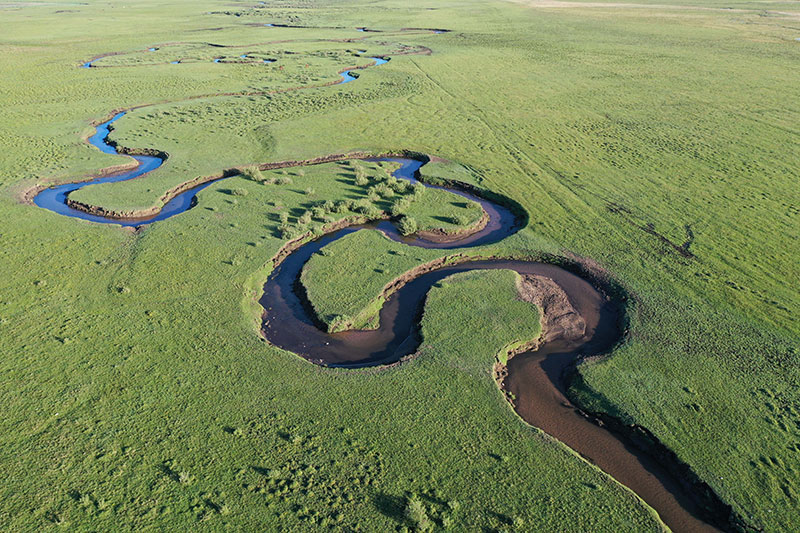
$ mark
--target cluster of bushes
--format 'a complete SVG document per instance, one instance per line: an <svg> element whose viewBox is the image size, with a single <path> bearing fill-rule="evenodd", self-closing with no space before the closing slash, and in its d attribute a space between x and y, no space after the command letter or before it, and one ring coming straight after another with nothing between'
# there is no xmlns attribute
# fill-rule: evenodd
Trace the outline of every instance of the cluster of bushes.
<svg viewBox="0 0 800 533"><path fill-rule="evenodd" d="M288 172L285 170L281 171L282 176L272 177L266 177L258 167L257 165L253 165L244 168L240 171L240 175L246 178L259 183L266 184L287 185L292 183L292 178L288 176ZM303 176L305 172L301 169L294 173L299 176Z"/></svg>
<svg viewBox="0 0 800 533"><path fill-rule="evenodd" d="M295 224L289 223L289 212L282 212L278 215L280 224L278 229L283 239L293 239L308 231L311 223L315 221L323 223L310 228L315 234L321 234L323 230L322 224L332 223L335 219L331 214L340 214L348 211L361 214L371 220L380 218L384 215L383 211L365 199L359 200L343 200L336 202L329 200L319 202L303 212L298 216Z"/></svg>
<svg viewBox="0 0 800 533"><path fill-rule="evenodd" d="M327 200L318 202L298 216L294 224L289 223L289 213L280 213L278 229L282 239L293 239L311 230L318 234L322 232L323 225L332 222L336 219L330 215L351 212L360 214L369 220L376 220L387 214L375 204L381 201L391 202L387 213L394 219L399 232L405 236L415 233L419 230L418 220L407 214L413 202L425 194L426 187L420 183L414 183L394 177L392 168L384 168L385 172L371 174L359 160L352 164L355 172L355 185L366 189L366 197L358 200L343 200L337 201ZM254 180L264 183L291 183L291 179L282 170L282 177L265 179L258 167L249 167L242 170L242 174ZM465 215L456 215L450 220L453 224L464 226L469 224L469 218ZM307 187L304 192L308 197L317 194L312 187ZM322 224L310 227L315 220ZM303 175L301 170L296 174Z"/></svg>
<svg viewBox="0 0 800 533"><path fill-rule="evenodd" d="M369 178L366 170L359 162L355 162L355 185L362 187L367 187L367 199L373 203L383 200L393 200L389 212L390 216L396 219L396 224L401 235L409 235L418 231L418 224L415 218L405 215L413 201L419 199L425 192L425 186L420 183L414 183L394 177L390 168L386 168L384 173L378 173ZM370 218L377 218L377 208L373 210L365 206L357 206L355 212L361 212ZM370 213L376 215L375 217L370 217Z"/></svg>

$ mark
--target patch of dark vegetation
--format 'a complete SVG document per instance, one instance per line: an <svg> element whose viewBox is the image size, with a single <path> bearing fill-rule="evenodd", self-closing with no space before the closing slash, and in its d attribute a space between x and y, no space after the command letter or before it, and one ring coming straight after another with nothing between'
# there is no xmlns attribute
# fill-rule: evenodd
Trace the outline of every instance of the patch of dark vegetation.
<svg viewBox="0 0 800 533"><path fill-rule="evenodd" d="M695 237L690 225L685 225L686 239L682 244L676 244L662 233L656 230L655 224L651 222L643 223L634 220L634 216L632 211L624 205L614 202L609 202L606 207L609 212L620 215L628 222L645 232L655 237L662 243L684 258L691 259L696 259L696 256L689 249Z"/></svg>
<svg viewBox="0 0 800 533"><path fill-rule="evenodd" d="M687 239L683 244L679 245L674 243L660 232L656 231L654 223L648 223L643 226L638 226L645 232L658 238L661 242L669 247L682 256L689 259L696 259L695 255L688 249L694 239L694 236L689 225L685 226L687 234Z"/></svg>

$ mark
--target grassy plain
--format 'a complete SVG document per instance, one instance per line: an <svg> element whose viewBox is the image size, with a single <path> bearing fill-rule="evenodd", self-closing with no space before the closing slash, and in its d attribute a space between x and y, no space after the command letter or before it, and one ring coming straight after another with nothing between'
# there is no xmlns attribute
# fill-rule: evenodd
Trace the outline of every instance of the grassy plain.
<svg viewBox="0 0 800 533"><path fill-rule="evenodd" d="M364 230L347 236L326 246L321 254L315 254L306 264L301 275L301 280L313 309L320 320L329 325L335 322L348 322L355 328L377 327L377 315L385 300L380 293L385 285L408 270L443 256L443 251L411 247L388 239L379 232Z"/></svg>
<svg viewBox="0 0 800 533"><path fill-rule="evenodd" d="M353 151L418 150L460 163L472 179L521 203L531 215L530 227L489 251L530 255L570 251L594 259L633 292L630 340L603 362L582 366L581 401L650 429L752 526L771 531L796 531L800 432L798 290L800 89L795 81L800 32L796 6L786 2L674 3L674 7L532 4L442 0L433 11L420 4L389 0L366 5L324 1L256 8L247 3L137 2L126 7L94 2L2 5L3 31L0 37L0 265L0 406L0 458L6 481L0 488L0 529L109 529L209 527L317 529L324 523L371 531L400 527L406 492L420 493L441 526L453 499L455 527L518 528L609 531L658 528L647 509L612 481L514 417L489 377L493 355L516 335L493 320L504 308L500 279L483 279L481 297L499 311L459 306L456 318L442 305L425 312L423 354L411 363L386 372L337 372L314 367L258 340L255 297L283 240L276 232L276 190L288 209L300 209L308 197L287 187L232 177L201 192L197 208L137 233L64 218L19 202L21 191L34 184L72 179L121 162L82 143L91 122L118 108L173 101L128 113L111 136L126 147L165 149L171 159L151 177L82 191L121 206L150 207L168 187L233 166ZM314 51L338 50L336 58L309 56L309 68L204 63L81 69L77 65L106 52L131 52L172 41L237 45L286 40L352 38L372 52L378 41L432 48L431 56L398 56L383 66L362 71L357 82L296 92L186 100L193 96L224 92L251 92L334 79L350 46L316 43ZM499 335L451 335L459 317L483 318ZM402 27L445 27L448 34L397 32ZM319 28L271 28L247 24L277 21ZM386 34L351 31L357 26L387 30ZM464 296L445 287L442 300ZM293 50L287 43L262 53Z"/></svg>

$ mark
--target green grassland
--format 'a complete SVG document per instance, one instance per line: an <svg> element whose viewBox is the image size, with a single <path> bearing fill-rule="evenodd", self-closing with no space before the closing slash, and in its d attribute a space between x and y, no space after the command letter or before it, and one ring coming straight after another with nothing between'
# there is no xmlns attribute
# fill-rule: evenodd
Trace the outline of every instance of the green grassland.
<svg viewBox="0 0 800 533"><path fill-rule="evenodd" d="M449 192L437 189L429 189L410 205L408 209L404 210L404 215L413 217L418 223L419 229L423 231L441 230L445 233L453 233L475 225L480 221L484 213L479 204Z"/></svg>
<svg viewBox="0 0 800 533"><path fill-rule="evenodd" d="M436 284L429 293L425 306L422 334L424 343L442 344L455 350L456 354L466 354L471 348L471 341L466 338L465 331L479 331L486 336L487 347L505 343L504 347L512 347L538 338L541 332L540 318L536 308L520 299L516 290L516 283L519 277L515 272L498 270L465 272L453 275ZM500 350L494 353L500 362L507 364L507 350Z"/></svg>
<svg viewBox="0 0 800 533"><path fill-rule="evenodd" d="M384 301L381 292L385 285L408 270L443 256L443 251L414 248L390 240L377 231L362 230L329 244L311 258L305 266L301 275L301 280L317 317L333 331L344 329L376 328L379 311Z"/></svg>
<svg viewBox="0 0 800 533"><path fill-rule="evenodd" d="M253 300L268 271L269 259L285 241L274 234L275 192L283 190L287 210L306 197L281 185L265 185L237 176L200 192L198 207L134 235L106 226L71 244L74 262L57 270L51 261L33 261L26 282L16 288L23 297L3 300L4 333L21 348L6 361L17 393L3 398L8 408L4 424L2 460L9 480L2 488L4 528L144 528L183 529L187 527L317 530L321 527L383 531L403 527L403 508L412 493L424 501L432 520L452 521L454 530L480 525L498 530L521 524L568 530L659 530L659 524L634 496L553 440L522 423L508 407L490 375L495 354L516 337L536 336L536 310L526 304L524 314L514 305L513 274L477 278L449 305L431 307L423 322L424 346L416 361L388 371L340 371L317 368L291 354L269 347L255 334L259 315ZM456 345L441 342L455 335L450 324L467 319L478 329L460 334ZM4 253L24 251L20 236L5 239ZM505 322L510 308L531 328ZM73 232L55 227L45 246ZM21 303L35 298L43 304L27 310ZM468 308L471 316L460 316L452 310ZM96 228L90 224L72 220L79 227ZM224 336L197 332L223 330ZM469 306L474 297L484 306Z"/></svg>
<svg viewBox="0 0 800 533"><path fill-rule="evenodd" d="M277 70L281 66L286 70L292 68L296 71L292 75L297 76L301 69L316 73L335 70L354 66L354 60L368 53L379 55L393 51L388 44L377 45L365 40L363 44L356 43L322 42L315 39L307 42L299 41L288 43L259 42L250 44L225 44L200 42L196 43L175 43L155 44L155 50L145 49L100 58L92 63L92 67L150 66L178 61L183 65L198 62L207 62L218 58L222 63L244 64L251 60L261 61L266 60L280 61L283 65L273 65ZM314 61L330 60L330 64L312 63ZM342 36L351 35L351 32L342 32ZM271 73L274 78L280 73Z"/></svg>
<svg viewBox="0 0 800 533"><path fill-rule="evenodd" d="M0 529L316 529L324 525L373 531L402 527L403 505L413 491L440 527L451 517L456 528L516 529L606 531L658 529L649 511L634 496L548 438L515 418L489 374L496 352L525 333L500 319L527 312L511 302L513 279L493 272L435 287L422 323L425 342L419 358L391 370L348 372L320 369L259 340L257 295L285 238L277 231L283 210L298 218L310 203L347 194L352 184L291 174L292 184L263 184L243 176L221 181L198 194L198 207L136 233L58 216L20 201L22 191L36 184L74 179L122 161L84 144L91 123L115 109L165 102L130 112L116 124L112 139L127 147L164 149L171 157L151 177L81 190L82 199L115 208L149 208L171 186L237 166L355 151L415 150L455 161L454 171L432 163L422 173L443 172L512 198L528 211L531 221L518 235L475 253L583 255L605 267L632 295L629 340L605 360L582 366L574 394L585 406L649 428L751 525L769 531L796 531L800 429L798 291L800 86L795 82L800 33L796 5L783 2L658 2L647 7L537 7L502 1L441 0L433 10L418 2L311 1L269 4L141 1L125 6L97 2L0 5L3 27L0 43L0 324L0 458L5 481L0 488ZM303 51L268 65L197 63L146 65L147 54L108 57L97 63L131 61L127 67L81 69L78 65L106 52L137 52L168 41L236 45L292 40L258 49L260 54ZM350 237L377 240L371 262L360 249L333 253L373 271L368 285L351 286L350 317L369 307L383 285L397 275L389 241L362 231ZM190 98L219 93L264 91L337 80L336 70L370 62L347 55L357 48L376 54L402 46L431 47L432 55L399 55L348 84L266 95ZM454 325L483 319L492 335L456 334ZM248 23L282 22L318 28L268 28ZM399 32L407 27L452 29L446 34ZM366 38L346 45L314 39ZM354 172L330 164L322 173ZM385 30L385 34L354 31L359 26ZM341 305L332 292L324 305Z"/></svg>

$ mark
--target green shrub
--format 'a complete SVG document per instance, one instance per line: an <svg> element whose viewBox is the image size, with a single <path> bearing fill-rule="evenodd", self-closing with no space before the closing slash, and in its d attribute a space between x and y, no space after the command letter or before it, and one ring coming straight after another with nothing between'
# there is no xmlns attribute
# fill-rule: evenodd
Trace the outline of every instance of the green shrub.
<svg viewBox="0 0 800 533"><path fill-rule="evenodd" d="M400 198L393 203L390 210L391 217L397 217L405 213L410 206L410 200L407 198Z"/></svg>
<svg viewBox="0 0 800 533"><path fill-rule="evenodd" d="M329 324L329 331L341 331L347 328L351 319L346 315L335 315L330 319Z"/></svg>
<svg viewBox="0 0 800 533"><path fill-rule="evenodd" d="M399 231L403 236L414 234L418 229L418 225L417 221L413 217L407 216L403 216L396 224Z"/></svg>
<svg viewBox="0 0 800 533"><path fill-rule="evenodd" d="M281 238L286 240L290 240L296 238L301 233L299 229L295 226L288 224L281 224L278 228Z"/></svg>
<svg viewBox="0 0 800 533"><path fill-rule="evenodd" d="M355 180L355 185L362 187L368 186L369 182L369 181L367 177L363 173L361 174L357 174Z"/></svg>
<svg viewBox="0 0 800 533"><path fill-rule="evenodd" d="M363 209L362 214L364 214L367 218L371 219L375 219L379 218L383 215L383 211L372 205L370 205Z"/></svg>
<svg viewBox="0 0 800 533"><path fill-rule="evenodd" d="M335 203L332 212L338 213L342 213L351 209L352 207L352 202L348 200L342 200Z"/></svg>
<svg viewBox="0 0 800 533"><path fill-rule="evenodd" d="M424 505L418 497L412 495L407 500L404 512L405 519L416 531L425 532L433 530L433 524L428 516Z"/></svg>
<svg viewBox="0 0 800 533"><path fill-rule="evenodd" d="M390 198L394 196L394 190L390 186L385 183L381 183L372 189L383 198Z"/></svg>
<svg viewBox="0 0 800 533"><path fill-rule="evenodd" d="M367 199L361 199L356 201L351 204L351 209L356 212L362 213L372 205Z"/></svg>
<svg viewBox="0 0 800 533"><path fill-rule="evenodd" d="M240 171L240 175L245 178L254 181L261 183L265 182L265 178L260 170L257 165L252 165L244 168Z"/></svg>
<svg viewBox="0 0 800 533"><path fill-rule="evenodd" d="M464 226L468 225L470 221L468 217L466 215L460 214L452 217L451 220L452 223L459 226Z"/></svg>
<svg viewBox="0 0 800 533"><path fill-rule="evenodd" d="M411 183L405 180L393 178L388 181L389 186L398 194L403 194L407 192L412 185Z"/></svg>

